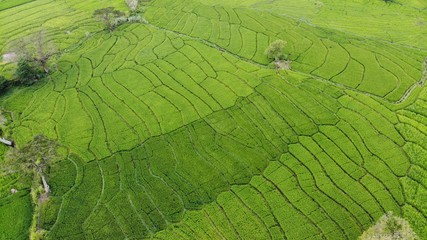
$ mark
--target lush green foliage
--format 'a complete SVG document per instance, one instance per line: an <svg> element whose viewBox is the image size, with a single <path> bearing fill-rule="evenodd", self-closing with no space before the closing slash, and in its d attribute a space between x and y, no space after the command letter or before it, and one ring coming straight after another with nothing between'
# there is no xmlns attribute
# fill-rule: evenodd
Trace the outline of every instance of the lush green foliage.
<svg viewBox="0 0 427 240"><path fill-rule="evenodd" d="M0 11L17 6L34 1L35 0L1 0L0 3Z"/></svg>
<svg viewBox="0 0 427 240"><path fill-rule="evenodd" d="M32 214L32 207L31 200L29 196L29 191L25 190L11 196L2 196L0 203L0 229L3 229L0 232L0 239L28 239L29 231L29 226L31 222ZM6 183L5 181L1 181L2 185Z"/></svg>
<svg viewBox="0 0 427 240"><path fill-rule="evenodd" d="M24 59L23 59L18 62L16 72L15 71L16 80L19 84L26 85L31 85L38 81L44 77L46 73L37 65L34 64L34 63Z"/></svg>
<svg viewBox="0 0 427 240"><path fill-rule="evenodd" d="M426 29L416 27L420 34L404 29L408 35L396 35L395 26L388 28L389 15L380 13L398 12L403 26L409 26L412 16L424 17L417 9L423 5L412 1L400 6L358 1L347 2L349 19L342 19L342 25L332 24L329 20L346 12L342 2L325 0L323 8L309 0L264 2L257 0L184 0L155 0L146 5L147 24L123 24L110 33L100 31L92 16L93 11L104 7L105 2L68 0L66 4L61 1L40 0L0 12L0 17L11 16L11 22L0 26L0 49L5 49L8 42L26 35L32 25L25 24L30 18L34 24L46 27L47 34L65 50L58 63L58 68L49 81L41 81L28 88L14 89L0 98L0 105L13 112L13 121L9 126L18 145L23 145L41 131L67 148L68 158L52 165L48 174L53 193L41 210L40 227L47 230L46 239L138 239L142 238L169 239L355 239L385 213L391 211L406 218L419 236L427 236L427 207L423 197L427 192L427 110L427 92L419 86L427 49L423 42L413 39L426 33ZM7 238L27 239L22 233L29 221L9 226L10 212L17 211L24 217L32 213L24 187L17 187L22 198L19 202L8 191L18 183L19 175L0 179L0 214L0 227ZM269 60L263 51L278 38L287 42L283 51L290 54L294 71L277 72L268 68ZM125 1L110 1L116 10L126 9ZM371 22L364 33L356 25L365 21ZM407 99L402 97L412 85L414 89ZM296 17L309 15L314 24ZM42 13L46 4L51 10L48 17ZM316 17L326 15L324 22ZM383 35L386 28L391 36Z"/></svg>
<svg viewBox="0 0 427 240"><path fill-rule="evenodd" d="M284 57L284 55L283 50L286 44L283 40L275 40L275 41L271 43L265 51L265 55L266 54L268 58L273 59L277 61Z"/></svg>

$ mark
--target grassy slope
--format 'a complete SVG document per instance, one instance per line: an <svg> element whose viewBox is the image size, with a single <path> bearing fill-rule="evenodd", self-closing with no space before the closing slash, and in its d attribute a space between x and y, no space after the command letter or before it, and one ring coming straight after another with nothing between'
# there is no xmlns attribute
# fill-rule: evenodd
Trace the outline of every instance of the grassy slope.
<svg viewBox="0 0 427 240"><path fill-rule="evenodd" d="M148 236L164 239L188 238L213 239L257 238L290 239L314 238L353 239L387 210L392 210L408 218L420 235L426 235L426 206L421 200L426 191L424 143L420 140L425 132L423 105L424 93L411 105L396 112L386 107L400 98L408 87L420 79L421 65L425 51L355 36L350 37L326 28L317 28L287 17L243 7L202 5L205 1L154 1L148 8L146 17L153 25L125 25L112 34L98 33L63 56L51 80L26 89L15 89L1 99L1 105L14 112L14 137L20 145L39 131L58 139L71 150L72 156L52 169L51 179L54 192L42 221L51 239L105 238L117 239ZM101 6L95 1L83 4L72 1L67 4L38 1L0 12L4 16L14 11L13 16L26 15L27 11L34 11L34 26L47 26L51 36L65 48L80 40L86 31L94 31L97 27L90 19L91 11ZM264 67L267 62L262 53L269 42L277 38L287 39L296 71L280 76ZM28 205L15 203L15 208L0 202L0 211L31 212ZM8 228L6 235L18 238L27 223ZM7 40L26 35L24 30L0 39L0 46L6 50ZM0 31L6 32L24 21L0 26ZM265 9L266 4L248 1L248 6ZM49 17L41 11L49 5L54 10ZM6 186L1 193L3 203L8 190ZM73 37L62 39L71 28ZM1 217L0 224L7 222L6 214ZM374 26L366 35L375 35ZM75 14L83 16L80 23ZM374 4L372 9L380 11Z"/></svg>

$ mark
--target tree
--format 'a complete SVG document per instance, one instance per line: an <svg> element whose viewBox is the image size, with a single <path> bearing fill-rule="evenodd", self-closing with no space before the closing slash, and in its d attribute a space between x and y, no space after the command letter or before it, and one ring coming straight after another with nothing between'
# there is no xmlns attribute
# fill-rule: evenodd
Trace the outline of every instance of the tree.
<svg viewBox="0 0 427 240"><path fill-rule="evenodd" d="M57 54L57 49L55 45L52 41L48 41L43 30L34 35L31 35L25 38L20 40L16 45L16 51L20 62L26 62L34 68L40 68L46 73L50 72L49 65L49 60L51 60L53 56Z"/></svg>
<svg viewBox="0 0 427 240"><path fill-rule="evenodd" d="M16 69L15 73L18 83L25 85L31 85L33 84L45 76L45 72L38 66L35 63L25 59L21 59L18 63L17 69Z"/></svg>
<svg viewBox="0 0 427 240"><path fill-rule="evenodd" d="M4 171L9 172L20 172L26 175L31 175L35 180L38 176L41 179L45 193L49 195L50 189L46 177L46 172L50 164L60 157L56 149L60 146L58 142L50 139L43 135L36 135L31 141L21 148L13 148L8 151L6 155L5 161L2 162L2 167Z"/></svg>
<svg viewBox="0 0 427 240"><path fill-rule="evenodd" d="M107 29L111 32L118 26L118 22L117 19L125 16L125 13L118 10L115 10L114 7L108 7L106 8L98 9L94 11L93 16L105 25L106 29Z"/></svg>
<svg viewBox="0 0 427 240"><path fill-rule="evenodd" d="M32 60L40 65L47 74L49 72L48 63L51 58L57 53L56 46L51 41L47 41L45 37L45 33L44 31L40 31L38 35L35 36L34 49Z"/></svg>
<svg viewBox="0 0 427 240"><path fill-rule="evenodd" d="M414 240L418 239L417 235L412 229L409 224L405 219L395 216L394 217L392 212L388 212L380 218L376 224L368 229L359 237L359 240Z"/></svg>
<svg viewBox="0 0 427 240"><path fill-rule="evenodd" d="M282 40L275 40L275 41L271 43L265 51L265 53L269 59L274 59L274 61L278 61L284 58L284 55L283 50L286 44L286 42Z"/></svg>

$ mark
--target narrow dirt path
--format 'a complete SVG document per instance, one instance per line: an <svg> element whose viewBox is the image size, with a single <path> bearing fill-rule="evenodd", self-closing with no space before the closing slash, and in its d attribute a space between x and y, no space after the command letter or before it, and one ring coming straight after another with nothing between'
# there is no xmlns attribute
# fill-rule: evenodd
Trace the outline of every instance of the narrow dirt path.
<svg viewBox="0 0 427 240"><path fill-rule="evenodd" d="M422 75L420 81L419 81L415 83L406 91L402 97L402 98L395 102L395 104L399 104L405 101L417 87L422 87L424 86L426 81L427 81L427 58L426 56L422 69Z"/></svg>

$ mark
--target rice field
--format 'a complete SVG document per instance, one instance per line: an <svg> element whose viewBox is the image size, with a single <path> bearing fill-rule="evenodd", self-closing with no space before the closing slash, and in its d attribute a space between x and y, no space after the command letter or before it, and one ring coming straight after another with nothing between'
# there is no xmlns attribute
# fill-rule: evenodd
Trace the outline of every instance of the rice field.
<svg viewBox="0 0 427 240"><path fill-rule="evenodd" d="M427 55L424 2L413 0L403 4L355 0L346 4L335 1L269 1L153 0L144 4L146 23L123 24L111 34L92 18L93 11L106 6L104 1L60 1L42 0L15 2L4 0L0 2L0 32L0 54L6 54L15 40L44 28L49 38L62 50L56 69L48 78L30 87L16 87L0 95L0 106L10 113L8 126L17 145L22 146L40 132L64 145L67 157L51 166L48 177L53 192L38 218L38 227L47 230L45 239L355 239L385 213L391 211L407 219L421 239L427 237L427 136L427 92L424 87ZM30 195L31 180L17 174L0 177L0 239L27 239L34 211ZM264 51L273 40L286 40L285 53L292 62L292 70L278 71L271 68ZM12 76L13 63L0 64L0 75ZM126 10L125 1L111 1L111 6ZM0 145L0 155L4 156L7 148ZM19 190L17 194L10 194L11 187ZM377 19L367 27L360 27Z"/></svg>

